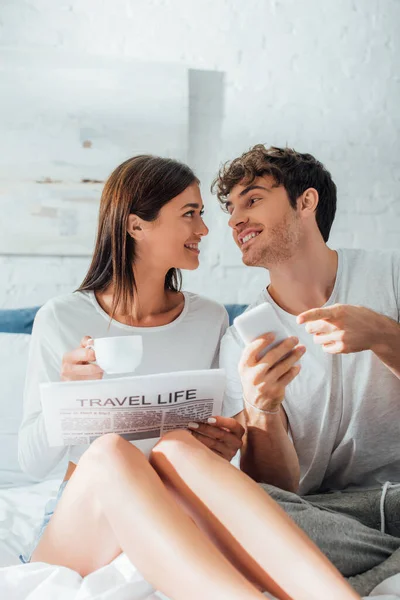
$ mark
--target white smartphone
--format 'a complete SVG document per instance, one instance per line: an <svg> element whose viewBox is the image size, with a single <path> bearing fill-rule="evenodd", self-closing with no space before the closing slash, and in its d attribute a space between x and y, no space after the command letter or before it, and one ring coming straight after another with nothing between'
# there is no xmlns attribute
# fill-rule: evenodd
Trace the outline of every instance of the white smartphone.
<svg viewBox="0 0 400 600"><path fill-rule="evenodd" d="M250 310L243 313L234 319L233 323L241 337L246 344L250 343L262 335L269 333L273 333L276 339L260 353L260 359L270 350L290 336L281 322L273 307L267 301Z"/></svg>

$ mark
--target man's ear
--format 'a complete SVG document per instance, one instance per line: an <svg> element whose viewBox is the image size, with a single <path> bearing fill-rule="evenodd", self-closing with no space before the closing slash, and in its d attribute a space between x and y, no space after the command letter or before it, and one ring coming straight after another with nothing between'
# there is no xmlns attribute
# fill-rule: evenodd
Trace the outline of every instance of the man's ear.
<svg viewBox="0 0 400 600"><path fill-rule="evenodd" d="M134 214L130 214L128 218L127 232L131 237L137 241L142 238L143 234L142 220L138 216Z"/></svg>
<svg viewBox="0 0 400 600"><path fill-rule="evenodd" d="M307 188L303 193L298 199L297 206L298 204L298 208L303 215L306 216L314 214L317 208L319 200L319 196L318 191L314 188Z"/></svg>

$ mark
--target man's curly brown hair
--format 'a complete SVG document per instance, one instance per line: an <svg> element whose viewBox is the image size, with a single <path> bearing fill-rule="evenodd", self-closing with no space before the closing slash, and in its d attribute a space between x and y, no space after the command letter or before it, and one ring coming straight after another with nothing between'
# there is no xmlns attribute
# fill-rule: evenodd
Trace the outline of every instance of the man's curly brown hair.
<svg viewBox="0 0 400 600"><path fill-rule="evenodd" d="M283 185L288 195L291 206L295 209L297 205L297 199L308 188L315 188L320 196L316 212L316 221L325 242L327 242L336 211L337 197L336 186L330 174L324 166L310 154L302 154L290 148L266 147L261 144L257 144L239 157L224 164L212 184L212 192L216 194L222 206L226 208L227 199L234 186L238 184L248 185L252 183L256 177L268 175L273 177L277 186Z"/></svg>

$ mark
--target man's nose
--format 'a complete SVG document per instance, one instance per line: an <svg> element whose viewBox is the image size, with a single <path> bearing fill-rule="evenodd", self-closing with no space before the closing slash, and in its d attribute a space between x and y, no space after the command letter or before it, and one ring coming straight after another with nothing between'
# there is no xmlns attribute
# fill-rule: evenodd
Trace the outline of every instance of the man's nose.
<svg viewBox="0 0 400 600"><path fill-rule="evenodd" d="M247 220L244 215L239 212L241 211L234 210L231 214L229 219L228 224L232 229L236 229L236 228Z"/></svg>

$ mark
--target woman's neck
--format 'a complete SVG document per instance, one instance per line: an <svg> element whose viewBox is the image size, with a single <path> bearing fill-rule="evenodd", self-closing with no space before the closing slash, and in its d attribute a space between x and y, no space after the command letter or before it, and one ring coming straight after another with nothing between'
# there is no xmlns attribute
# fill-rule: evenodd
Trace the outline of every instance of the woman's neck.
<svg viewBox="0 0 400 600"><path fill-rule="evenodd" d="M114 319L118 321L132 326L145 327L152 327L164 325L169 323L176 319L182 311L184 306L184 297L182 293L165 289L165 281L166 273L162 271L147 267L139 263L134 265L133 271L135 279L136 289L129 314L122 314L118 309L114 315ZM112 311L113 295L113 289L111 285L105 292L96 292L96 298L103 309L110 315Z"/></svg>

